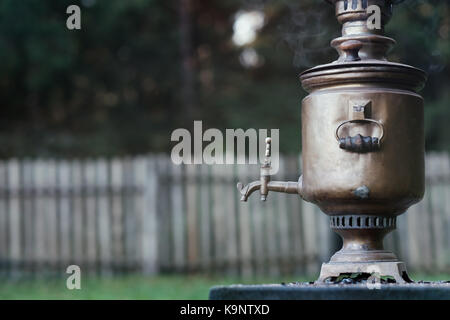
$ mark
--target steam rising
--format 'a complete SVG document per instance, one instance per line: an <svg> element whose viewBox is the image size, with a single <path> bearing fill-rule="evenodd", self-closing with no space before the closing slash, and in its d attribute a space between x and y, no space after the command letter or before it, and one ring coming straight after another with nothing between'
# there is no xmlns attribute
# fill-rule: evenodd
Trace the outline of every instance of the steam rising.
<svg viewBox="0 0 450 320"><path fill-rule="evenodd" d="M295 1L287 4L290 10L290 19L280 27L281 37L288 45L292 49L294 53L293 65L300 68L313 66L325 62L324 57L329 56L334 50L330 48L329 43L332 34L328 28L326 21L332 12L329 5L323 2L311 1Z"/></svg>

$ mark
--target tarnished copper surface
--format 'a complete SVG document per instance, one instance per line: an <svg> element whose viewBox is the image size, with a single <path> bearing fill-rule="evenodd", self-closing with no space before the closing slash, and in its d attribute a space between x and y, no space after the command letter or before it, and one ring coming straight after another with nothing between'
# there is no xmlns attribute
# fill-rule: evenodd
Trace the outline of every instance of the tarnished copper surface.
<svg viewBox="0 0 450 320"><path fill-rule="evenodd" d="M307 70L300 75L302 85L309 94L302 102L302 149L303 173L298 182L271 181L267 173L271 160L267 158L262 170L261 179L246 186L238 185L244 202L252 192L261 189L261 200L265 200L269 191L297 193L305 200L316 204L325 213L331 216L331 228L343 237L343 248L332 257L329 263L323 265L319 282L343 273L362 272L376 268L385 276L391 276L398 282L409 282L404 264L398 261L395 255L383 249L383 237L395 228L397 216L422 199L424 192L424 131L423 98L416 92L424 86L426 76L423 71L413 67L387 61L386 52L394 44L394 40L384 36L384 24L388 22L392 13L392 0L328 0L335 5L337 18L342 25L342 36L330 42L340 55L336 61ZM380 5L383 16L381 30L372 30L367 27L367 5Z"/></svg>

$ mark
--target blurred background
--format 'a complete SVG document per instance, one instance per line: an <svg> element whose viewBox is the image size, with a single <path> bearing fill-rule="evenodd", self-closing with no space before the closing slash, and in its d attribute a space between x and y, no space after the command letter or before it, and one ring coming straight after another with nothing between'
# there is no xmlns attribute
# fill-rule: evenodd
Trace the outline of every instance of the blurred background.
<svg viewBox="0 0 450 320"><path fill-rule="evenodd" d="M271 194L268 202L262 205L256 197L241 205L235 186L237 181L249 182L259 177L258 167L248 166L173 165L169 155L174 143L170 141L171 132L178 128L192 129L194 120L202 120L204 130L211 128L280 128L281 169L277 178L296 180L301 170L300 102L306 94L301 87L297 74L308 68L333 61L337 55L328 43L341 33L333 8L323 0L82 0L21 0L0 0L0 157L0 298L206 298L209 287L215 284L305 281L317 278L320 267L340 245L340 239L329 230L327 217L313 206L282 194ZM450 107L450 42L449 3L437 0L407 0L395 8L393 18L385 31L399 43L389 55L390 60L423 68L430 76L424 89L427 161L427 191L424 200L398 219L398 230L387 237L386 246L396 252L416 278L445 279L450 273ZM82 290L69 291L65 287L66 267L71 264L79 265L83 273ZM81 30L68 30L66 9L71 3L81 7Z"/></svg>

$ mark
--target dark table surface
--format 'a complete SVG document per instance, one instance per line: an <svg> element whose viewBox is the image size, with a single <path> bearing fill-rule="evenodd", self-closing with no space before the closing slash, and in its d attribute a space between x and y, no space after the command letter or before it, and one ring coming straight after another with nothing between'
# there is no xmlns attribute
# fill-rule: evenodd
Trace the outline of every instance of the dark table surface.
<svg viewBox="0 0 450 320"><path fill-rule="evenodd" d="M372 284L372 286L365 284L317 284L303 283L293 284L241 285L219 286L211 288L209 298L212 300L351 300L355 299L362 300L450 300L450 283L432 282L430 283L392 284Z"/></svg>

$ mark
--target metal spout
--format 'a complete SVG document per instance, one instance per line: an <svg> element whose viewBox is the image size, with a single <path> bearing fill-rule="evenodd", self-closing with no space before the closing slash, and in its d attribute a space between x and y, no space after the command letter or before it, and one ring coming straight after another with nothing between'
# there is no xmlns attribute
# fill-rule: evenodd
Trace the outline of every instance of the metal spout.
<svg viewBox="0 0 450 320"><path fill-rule="evenodd" d="M266 184L267 189L267 193L270 191L285 193L292 194L298 194L302 197L302 189L301 176L298 182L286 181L271 181ZM249 196L254 192L261 189L261 181L254 181L244 186L240 181L237 185L238 190L241 194L240 200L244 202L248 200ZM267 194L261 194L261 200L264 201L267 199Z"/></svg>
<svg viewBox="0 0 450 320"><path fill-rule="evenodd" d="M237 187L240 193L241 193L241 197L240 200L245 202L247 201L249 196L254 192L261 189L261 182L259 181L253 181L245 186L240 182L238 182ZM262 200L265 201L265 200L266 199Z"/></svg>
<svg viewBox="0 0 450 320"><path fill-rule="evenodd" d="M260 180L251 182L245 186L240 182L236 185L238 189L241 194L241 201L247 201L250 195L257 190L260 190L261 201L266 201L269 191L273 191L278 192L292 194L298 194L302 197L302 177L300 177L298 182L284 181L270 181L271 159L271 138L266 138L266 142L265 159L264 163L261 167L260 176Z"/></svg>

